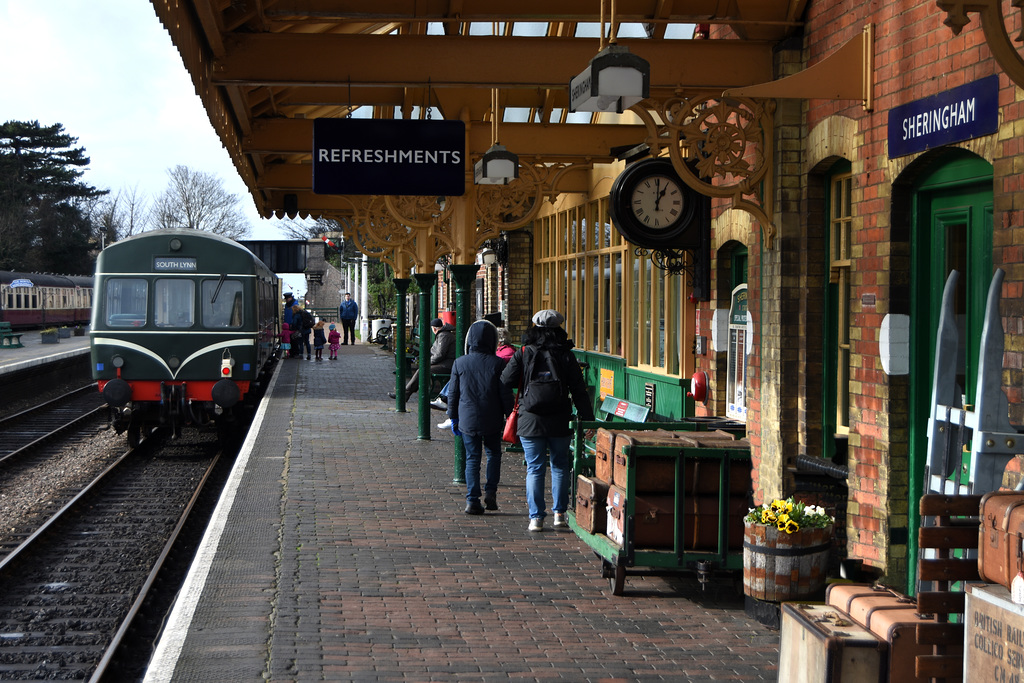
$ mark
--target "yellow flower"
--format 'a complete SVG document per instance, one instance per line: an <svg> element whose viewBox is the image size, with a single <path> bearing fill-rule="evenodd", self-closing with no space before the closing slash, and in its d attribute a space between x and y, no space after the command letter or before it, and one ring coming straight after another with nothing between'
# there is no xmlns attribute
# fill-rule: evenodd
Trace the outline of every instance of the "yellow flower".
<svg viewBox="0 0 1024 683"><path fill-rule="evenodd" d="M768 509L762 510L761 519L762 523L767 524L775 524L775 515Z"/></svg>
<svg viewBox="0 0 1024 683"><path fill-rule="evenodd" d="M799 524L795 520L789 519L783 529L787 534L791 534L800 530Z"/></svg>

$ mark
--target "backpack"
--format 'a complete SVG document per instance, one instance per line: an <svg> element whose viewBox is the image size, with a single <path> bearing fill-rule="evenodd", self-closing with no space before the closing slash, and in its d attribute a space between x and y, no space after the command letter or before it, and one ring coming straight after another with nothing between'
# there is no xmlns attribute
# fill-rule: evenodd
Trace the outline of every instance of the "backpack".
<svg viewBox="0 0 1024 683"><path fill-rule="evenodd" d="M303 331L312 329L314 327L314 323L313 316L307 310L303 309L301 312L302 316L302 327Z"/></svg>
<svg viewBox="0 0 1024 683"><path fill-rule="evenodd" d="M524 375L527 379L518 403L525 410L536 414L553 413L564 413L567 408L568 391L566 386L559 378L557 368L557 362L548 350L533 351L529 360L525 359L527 351L524 347L524 356L525 368ZM546 370L535 371L536 362L539 355L547 367Z"/></svg>

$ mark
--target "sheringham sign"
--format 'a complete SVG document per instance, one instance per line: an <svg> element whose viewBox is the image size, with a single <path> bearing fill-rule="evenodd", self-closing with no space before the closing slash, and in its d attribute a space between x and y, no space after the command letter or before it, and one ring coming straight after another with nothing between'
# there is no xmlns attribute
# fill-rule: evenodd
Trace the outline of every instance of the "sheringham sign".
<svg viewBox="0 0 1024 683"><path fill-rule="evenodd" d="M894 158L995 133L998 129L998 77L993 75L953 89L894 108L889 112L888 127L889 158Z"/></svg>
<svg viewBox="0 0 1024 683"><path fill-rule="evenodd" d="M315 119L313 133L313 192L318 194L363 195L427 195L460 196L464 194L466 181L465 124L461 121L346 119Z"/></svg>

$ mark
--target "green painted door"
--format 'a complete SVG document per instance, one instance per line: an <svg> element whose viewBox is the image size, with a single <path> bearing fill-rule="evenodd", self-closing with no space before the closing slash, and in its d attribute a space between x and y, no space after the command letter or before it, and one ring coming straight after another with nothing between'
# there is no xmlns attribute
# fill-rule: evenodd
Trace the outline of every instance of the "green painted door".
<svg viewBox="0 0 1024 683"><path fill-rule="evenodd" d="M911 584L908 588L913 591L917 555L918 501L922 493L927 444L927 424L930 407L935 345L943 289L949 272L955 269L960 273L956 298L957 325L960 339L957 380L968 404L972 403L975 390L978 352L987 293L992 274L992 166L976 156L963 156L941 166L925 177L917 187L914 199L914 225L911 238L912 260L911 283L910 449L909 514Z"/></svg>

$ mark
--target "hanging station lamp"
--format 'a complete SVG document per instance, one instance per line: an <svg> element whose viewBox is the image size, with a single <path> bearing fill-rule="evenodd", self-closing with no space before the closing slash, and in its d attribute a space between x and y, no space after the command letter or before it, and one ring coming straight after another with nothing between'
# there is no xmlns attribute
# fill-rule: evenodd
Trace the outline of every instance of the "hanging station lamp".
<svg viewBox="0 0 1024 683"><path fill-rule="evenodd" d="M506 185L513 180L519 178L519 163L518 156L508 150L498 142L498 120L501 114L498 105L498 89L492 89L492 146L486 151L481 159L474 164L474 183L478 185L485 184Z"/></svg>
<svg viewBox="0 0 1024 683"><path fill-rule="evenodd" d="M615 0L611 0L609 43L605 46L604 0L601 1L600 50L584 70L569 82L569 112L595 112L612 111L619 113L649 96L650 67L648 62L641 57L631 54L628 47L616 45L617 25L615 19Z"/></svg>

